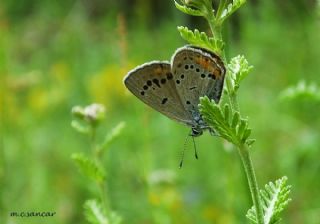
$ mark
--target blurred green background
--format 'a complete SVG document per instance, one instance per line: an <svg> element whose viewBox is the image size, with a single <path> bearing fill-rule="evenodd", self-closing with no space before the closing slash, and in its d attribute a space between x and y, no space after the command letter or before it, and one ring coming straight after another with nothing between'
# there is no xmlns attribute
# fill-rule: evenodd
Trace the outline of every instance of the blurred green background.
<svg viewBox="0 0 320 224"><path fill-rule="evenodd" d="M71 108L75 105L87 105L94 102L105 104L107 111L106 119L97 134L101 138L120 121L126 121L126 127L117 140L112 143L104 160L107 174L108 193L111 206L122 218L124 223L138 224L169 223L179 224L204 223L247 223L245 213L251 206L250 196L238 154L226 143L206 133L196 140L200 160L194 160L192 143L188 144L183 169L178 168L185 139L190 129L170 120L141 103L124 88L122 80L128 71L138 65L151 60L168 60L176 48L185 44L176 29L179 24L208 31L205 20L187 16L176 10L172 1L125 0L117 1L88 0L44 1L32 0L27 1L1 0L0 5L0 69L1 101L0 208L0 223L86 223L83 213L83 204L86 199L96 197L96 189L78 171L70 156L74 151L89 154L90 141L71 128ZM304 79L307 84L320 83L320 10L316 1L308 0L262 1L250 1L227 22L224 32L228 58L242 53L255 68L244 82L239 92L242 113L249 117L254 136L257 140L252 149L252 156L260 186L287 174L293 188L291 196L293 200L284 214L285 223L320 223L320 169L319 98L298 94L292 97L280 97L283 91ZM42 218L19 218L8 215L14 211L52 211L57 213L54 217Z"/></svg>

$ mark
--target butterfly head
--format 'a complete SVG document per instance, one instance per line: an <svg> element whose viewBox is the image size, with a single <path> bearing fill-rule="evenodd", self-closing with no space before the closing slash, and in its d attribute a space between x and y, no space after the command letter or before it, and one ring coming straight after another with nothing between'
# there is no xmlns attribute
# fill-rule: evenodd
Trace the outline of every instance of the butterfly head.
<svg viewBox="0 0 320 224"><path fill-rule="evenodd" d="M204 130L209 130L211 132L212 130L205 122L202 117L198 111L194 111L193 116L193 124L191 126L191 131L190 136L195 137L201 136L202 135Z"/></svg>
<svg viewBox="0 0 320 224"><path fill-rule="evenodd" d="M190 136L195 137L201 136L203 133L203 129L202 129L198 127L195 126L191 128L191 131Z"/></svg>

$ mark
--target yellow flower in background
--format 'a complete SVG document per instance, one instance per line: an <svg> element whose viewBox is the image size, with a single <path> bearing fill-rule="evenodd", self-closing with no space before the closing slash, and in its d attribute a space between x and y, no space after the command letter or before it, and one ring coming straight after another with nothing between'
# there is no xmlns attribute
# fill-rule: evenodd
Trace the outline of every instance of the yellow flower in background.
<svg viewBox="0 0 320 224"><path fill-rule="evenodd" d="M70 90L69 86L70 82L70 73L68 65L63 62L59 61L53 64L52 64L50 68L48 73L41 73L40 75L42 76L40 81L37 85L30 89L27 95L28 99L28 107L34 112L39 114L44 113L52 108L54 108L59 105L62 105L65 101L67 97L68 91Z"/></svg>
<svg viewBox="0 0 320 224"><path fill-rule="evenodd" d="M153 191L149 192L148 196L149 200L150 203L155 206L159 206L161 202L161 199L162 195L160 195L156 192Z"/></svg>
<svg viewBox="0 0 320 224"><path fill-rule="evenodd" d="M4 85L1 91L1 98L4 102L0 104L0 109L4 109L6 116L7 121L13 124L19 124L21 116L25 110L29 109L26 102L26 98L31 90L41 82L41 76L40 72L36 70L32 70L23 74L16 75L8 74L7 73L3 80ZM2 106L5 108L1 108Z"/></svg>
<svg viewBox="0 0 320 224"><path fill-rule="evenodd" d="M213 205L207 205L202 211L202 215L204 219L209 221L213 223L221 224L230 223L235 223L233 219L233 218L232 214L222 210L218 207Z"/></svg>
<svg viewBox="0 0 320 224"><path fill-rule="evenodd" d="M166 169L159 169L153 171L149 174L148 181L150 188L149 187L148 198L150 203L153 207L155 212L162 217L166 217L174 221L174 217L181 217L180 215L182 211L183 205L182 201L182 197L180 193L176 187L176 175L175 171Z"/></svg>
<svg viewBox="0 0 320 224"><path fill-rule="evenodd" d="M28 94L28 106L32 111L37 113L41 113L46 111L50 103L49 101L47 89L44 88L40 86L38 87L32 88Z"/></svg>
<svg viewBox="0 0 320 224"><path fill-rule="evenodd" d="M68 66L65 62L61 61L59 61L57 62L51 66L50 71L50 75L51 73L53 80L59 83L65 83L69 81L70 77L70 70Z"/></svg>
<svg viewBox="0 0 320 224"><path fill-rule="evenodd" d="M204 219L214 222L216 222L221 214L221 211L216 207L212 205L208 205L203 209L202 213L202 217L203 215Z"/></svg>
<svg viewBox="0 0 320 224"><path fill-rule="evenodd" d="M93 97L92 101L96 102L100 102L108 106L115 100L118 100L125 97L126 93L126 90L123 84L123 78L127 73L131 69L129 68L135 66L125 66L125 67L118 65L113 65L109 65L96 74L92 76L88 86L89 92L92 97Z"/></svg>

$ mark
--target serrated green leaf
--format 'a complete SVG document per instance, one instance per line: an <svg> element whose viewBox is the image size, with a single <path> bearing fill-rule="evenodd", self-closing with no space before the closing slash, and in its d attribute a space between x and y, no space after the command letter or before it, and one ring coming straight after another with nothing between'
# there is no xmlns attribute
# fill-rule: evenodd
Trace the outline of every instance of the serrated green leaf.
<svg viewBox="0 0 320 224"><path fill-rule="evenodd" d="M237 128L237 132L236 132L239 137L240 135L240 139L241 137L243 134L243 133L247 126L247 121L243 119L240 119L240 122Z"/></svg>
<svg viewBox="0 0 320 224"><path fill-rule="evenodd" d="M246 128L248 129L245 129L241 139L243 143L245 143L247 139L251 134L251 130L252 131L250 128Z"/></svg>
<svg viewBox="0 0 320 224"><path fill-rule="evenodd" d="M105 138L103 142L99 148L101 150L106 149L107 146L118 137L121 133L121 132L125 126L125 122L120 122L117 126L112 129L111 132L108 133Z"/></svg>
<svg viewBox="0 0 320 224"><path fill-rule="evenodd" d="M77 120L72 120L71 124L72 128L73 128L80 133L84 134L88 134L90 131L90 127L88 125L84 124Z"/></svg>
<svg viewBox="0 0 320 224"><path fill-rule="evenodd" d="M256 216L256 214L255 207L251 207L253 208L249 209L246 215L246 216L251 222L252 223L257 224L258 222Z"/></svg>
<svg viewBox="0 0 320 224"><path fill-rule="evenodd" d="M215 105L214 104L213 108L212 108L215 114L216 120L217 118L219 122L221 119L221 121L224 120L224 116L222 111L219 106Z"/></svg>
<svg viewBox="0 0 320 224"><path fill-rule="evenodd" d="M231 128L234 128L235 129L238 124L240 119L240 115L239 112L236 111L233 115L232 119Z"/></svg>
<svg viewBox="0 0 320 224"><path fill-rule="evenodd" d="M222 137L228 141L236 145L247 143L247 139L251 133L251 129L248 129L248 122L244 119L240 119L240 115L237 111L233 111L229 105L225 105L223 111L222 110L220 105L215 103L216 102L211 101L206 97L202 97L200 100L199 110L203 117L206 123L211 127ZM232 117L232 120L230 124L230 117Z"/></svg>
<svg viewBox="0 0 320 224"><path fill-rule="evenodd" d="M203 16L203 14L200 10L196 9L193 9L184 5L182 5L178 3L175 1L174 1L176 8L182 12L189 15L196 16Z"/></svg>
<svg viewBox="0 0 320 224"><path fill-rule="evenodd" d="M260 196L262 204L264 211L264 224L275 224L280 222L280 218L279 216L280 214L288 204L290 200L289 195L291 187L290 185L286 185L287 179L287 177L282 177L284 178L279 179L273 183L271 182L265 185L265 188L260 190ZM254 207L252 207L247 213L247 218L256 223L257 218L256 217L256 213Z"/></svg>
<svg viewBox="0 0 320 224"><path fill-rule="evenodd" d="M190 44L208 49L214 52L219 55L220 55L223 49L224 45L224 43L220 40L213 37L208 37L207 34L196 29L193 31L189 30L187 27L179 26L178 29L182 38L189 42Z"/></svg>
<svg viewBox="0 0 320 224"><path fill-rule="evenodd" d="M102 205L95 200L87 200L84 205L85 216L88 222L92 224L108 224L110 223L105 211L105 210Z"/></svg>
<svg viewBox="0 0 320 224"><path fill-rule="evenodd" d="M228 69L229 73L228 73L231 78L232 90L235 91L239 88L241 82L249 73L253 68L253 66L249 65L248 61L246 60L244 56L240 55L237 56L231 59L230 63L228 65Z"/></svg>
<svg viewBox="0 0 320 224"><path fill-rule="evenodd" d="M221 15L217 15L220 16L216 19L218 19L220 24L226 19L230 16L246 2L246 0L233 0L233 2L228 5L227 8L226 8L222 11Z"/></svg>
<svg viewBox="0 0 320 224"><path fill-rule="evenodd" d="M227 104L225 104L224 109L224 117L228 125L230 126L230 106Z"/></svg>
<svg viewBox="0 0 320 224"><path fill-rule="evenodd" d="M85 156L84 154L80 153L73 153L71 157L76 163L81 173L88 177L93 179L98 182L101 182L105 180L105 173L104 171L97 163L90 159Z"/></svg>
<svg viewBox="0 0 320 224"><path fill-rule="evenodd" d="M87 200L84 205L84 210L85 216L88 222L92 224L120 224L122 220L120 216L116 213L111 211L107 212L105 206L104 208L103 204L94 199L90 199L92 200Z"/></svg>

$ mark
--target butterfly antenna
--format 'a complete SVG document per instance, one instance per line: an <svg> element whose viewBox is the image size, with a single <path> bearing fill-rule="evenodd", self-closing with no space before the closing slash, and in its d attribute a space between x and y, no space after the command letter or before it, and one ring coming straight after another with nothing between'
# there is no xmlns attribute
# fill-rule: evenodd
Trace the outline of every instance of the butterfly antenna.
<svg viewBox="0 0 320 224"><path fill-rule="evenodd" d="M179 166L180 170L182 168L184 160L184 156L186 149L187 143L190 135L188 135L185 140L184 145L184 146L181 156L181 160Z"/></svg>
<svg viewBox="0 0 320 224"><path fill-rule="evenodd" d="M196 146L194 138L194 136L192 136L193 144L194 146L195 158L198 159L198 155Z"/></svg>

